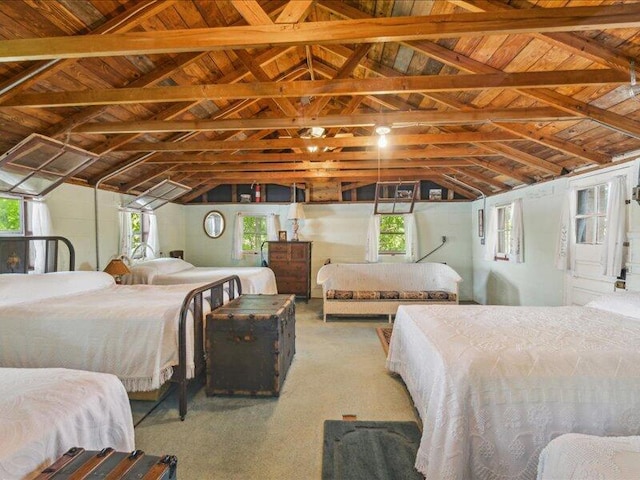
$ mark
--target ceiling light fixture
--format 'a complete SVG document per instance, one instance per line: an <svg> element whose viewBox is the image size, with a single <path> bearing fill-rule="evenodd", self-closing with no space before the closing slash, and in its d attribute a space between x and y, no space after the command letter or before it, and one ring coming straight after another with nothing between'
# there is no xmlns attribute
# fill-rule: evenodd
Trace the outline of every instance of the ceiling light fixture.
<svg viewBox="0 0 640 480"><path fill-rule="evenodd" d="M387 126L383 125L379 125L375 127L375 133L379 136L378 141L378 147L380 148L384 148L388 145L388 141L386 137L386 135L390 133L391 132L391 128Z"/></svg>

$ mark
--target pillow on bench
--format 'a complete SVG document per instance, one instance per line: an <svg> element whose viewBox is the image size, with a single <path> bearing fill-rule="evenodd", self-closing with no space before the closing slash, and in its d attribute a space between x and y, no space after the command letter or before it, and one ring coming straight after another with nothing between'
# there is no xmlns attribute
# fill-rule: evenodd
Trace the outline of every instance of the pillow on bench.
<svg viewBox="0 0 640 480"><path fill-rule="evenodd" d="M326 293L326 299L337 300L427 300L456 301L458 295L445 291L375 291L363 290L359 291L345 290L339 290L329 289Z"/></svg>

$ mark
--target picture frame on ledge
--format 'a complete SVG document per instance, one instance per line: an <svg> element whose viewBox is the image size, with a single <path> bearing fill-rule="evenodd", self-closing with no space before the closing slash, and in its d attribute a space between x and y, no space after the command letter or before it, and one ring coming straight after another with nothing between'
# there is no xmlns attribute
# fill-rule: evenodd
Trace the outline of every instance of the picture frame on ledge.
<svg viewBox="0 0 640 480"><path fill-rule="evenodd" d="M287 240L287 232L286 230L284 231L278 231L278 240L286 242Z"/></svg>

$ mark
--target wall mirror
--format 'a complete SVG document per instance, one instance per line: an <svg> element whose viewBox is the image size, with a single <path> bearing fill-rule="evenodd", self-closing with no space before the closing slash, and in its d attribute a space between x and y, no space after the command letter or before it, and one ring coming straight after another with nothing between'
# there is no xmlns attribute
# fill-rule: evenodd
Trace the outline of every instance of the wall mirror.
<svg viewBox="0 0 640 480"><path fill-rule="evenodd" d="M225 227L225 220L223 215L218 211L213 210L209 212L205 215L203 224L204 230L207 235L212 238L217 238L221 236L224 231Z"/></svg>

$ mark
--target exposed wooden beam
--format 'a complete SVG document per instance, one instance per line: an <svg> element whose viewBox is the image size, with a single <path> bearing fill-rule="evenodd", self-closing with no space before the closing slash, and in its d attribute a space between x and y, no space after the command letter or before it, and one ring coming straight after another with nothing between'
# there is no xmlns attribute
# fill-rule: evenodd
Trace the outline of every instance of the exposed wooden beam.
<svg viewBox="0 0 640 480"><path fill-rule="evenodd" d="M102 134L158 132L247 130L294 128L298 129L319 126L327 128L336 127L370 127L380 124L395 126L465 124L482 123L494 121L544 121L575 120L574 116L550 107L542 108L510 109L495 109L489 108L471 112L424 110L343 115L329 115L317 118L301 116L292 117L211 120L165 121L144 120L129 122L108 122L85 124L74 129L73 133L97 133Z"/></svg>
<svg viewBox="0 0 640 480"><path fill-rule="evenodd" d="M511 178L523 184L529 184L534 183L534 179L525 175L519 173L510 168L505 167L498 165L494 162L482 160L475 158L469 158L468 161L473 164L494 172L498 173L509 178Z"/></svg>
<svg viewBox="0 0 640 480"><path fill-rule="evenodd" d="M363 161L359 160L337 161L317 159L319 161L297 161L267 163L261 162L223 163L203 163L191 162L174 165L171 169L181 172L220 172L224 173L243 172L249 173L254 172L283 172L281 173L312 171L320 169L331 170L341 170L345 175L352 170L360 170L369 169L373 175L377 170L379 165L383 168L388 169L435 168L464 167L471 165L463 159L447 160L420 159L414 160L401 159L397 160L386 159L379 164L376 160ZM164 170L158 169L161 174Z"/></svg>
<svg viewBox="0 0 640 480"><path fill-rule="evenodd" d="M269 16L260 6L256 0L231 0L231 4L246 21L250 25L271 25L274 23Z"/></svg>
<svg viewBox="0 0 640 480"><path fill-rule="evenodd" d="M379 137L375 136L333 137L309 139L304 138L287 138L256 140L229 140L207 141L192 141L187 143L165 142L140 142L130 143L116 149L120 151L175 151L179 152L192 151L220 151L286 149L291 148L305 148L313 145L319 148L376 147ZM462 132L458 133L432 134L412 134L408 135L394 134L387 136L389 147L400 146L437 144L498 142L518 140L520 136L508 133L494 132Z"/></svg>
<svg viewBox="0 0 640 480"><path fill-rule="evenodd" d="M177 154L158 156L146 163L214 163L227 162L234 163L283 162L292 162L303 160L311 161L318 160L346 161L353 160L374 160L378 158L378 149L373 149L368 151L348 152L330 152L314 153L310 152L296 153L249 153L245 154L211 153L205 153L196 155L190 154ZM390 149L380 154L381 161L388 159L417 159L481 156L501 156L502 152L497 155L482 148L470 147L443 147L445 148L395 149Z"/></svg>
<svg viewBox="0 0 640 480"><path fill-rule="evenodd" d="M196 198L206 193L220 184L219 182L206 182L204 184L180 197L178 200L182 203L187 203Z"/></svg>
<svg viewBox="0 0 640 480"><path fill-rule="evenodd" d="M511 188L510 186L491 177L472 171L468 169L457 168L453 168L452 171L456 174L460 174L474 179L478 181L494 187L501 191L510 190Z"/></svg>
<svg viewBox="0 0 640 480"><path fill-rule="evenodd" d="M289 2L278 16L275 22L276 24L295 23L302 21L308 14L311 7L315 0L290 0Z"/></svg>
<svg viewBox="0 0 640 480"><path fill-rule="evenodd" d="M627 4L623 5L565 8L545 8L505 11L497 19L494 13L471 13L465 14L378 18L361 21L348 20L291 24L264 25L180 30L134 32L101 36L35 38L0 41L0 62L14 62L66 58L80 58L104 56L153 54L230 49L244 49L264 46L333 43L366 43L448 38L471 35L510 34L537 32L579 31L615 28L640 28L640 5Z"/></svg>
<svg viewBox="0 0 640 480"><path fill-rule="evenodd" d="M306 81L241 83L221 85L217 84L142 88L102 89L87 91L52 92L20 95L3 103L0 107L10 107L14 106L47 108L54 107L114 104L114 105L206 100L211 99L275 98L313 96L400 94L434 92L458 92L463 91L514 88L540 88L579 85L619 85L628 83L628 77L615 70L579 70L480 74L466 75L430 75L387 78L343 79Z"/></svg>

